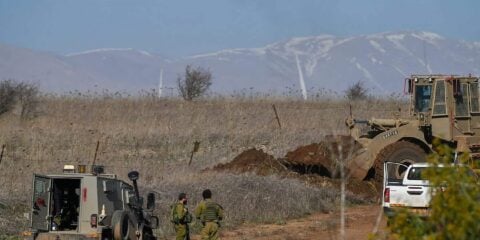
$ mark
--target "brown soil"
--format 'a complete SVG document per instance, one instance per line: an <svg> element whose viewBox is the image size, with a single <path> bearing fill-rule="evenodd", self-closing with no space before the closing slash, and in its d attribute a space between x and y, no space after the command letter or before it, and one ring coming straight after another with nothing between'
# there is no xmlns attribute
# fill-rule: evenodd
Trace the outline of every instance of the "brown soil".
<svg viewBox="0 0 480 240"><path fill-rule="evenodd" d="M264 176L276 174L280 174L284 173L288 170L285 166L272 156L266 153L261 150L254 149L250 149L243 152L228 163L216 165L212 170L227 171L237 173L252 172Z"/></svg>
<svg viewBox="0 0 480 240"><path fill-rule="evenodd" d="M349 157L358 150L360 149L359 143L358 145L351 136L327 136L322 142L300 147L293 151L286 153L285 160L289 165L304 166L314 166L321 167L321 169L317 169L317 173L332 177L338 176L336 161Z"/></svg>
<svg viewBox="0 0 480 240"><path fill-rule="evenodd" d="M273 224L266 224L262 225L254 224L245 224L234 230L221 230L221 239L234 240L247 239L270 240L299 240L334 239L340 239L340 221L339 212L333 213L317 213L304 218ZM347 208L345 216L346 221L345 232L345 239L368 239L375 229L378 217L382 210L379 205L369 205L365 206L358 206ZM380 235L384 235L386 231L386 222L383 216L380 220L377 233ZM193 236L192 239L200 239L199 236Z"/></svg>
<svg viewBox="0 0 480 240"><path fill-rule="evenodd" d="M321 143L314 143L306 146L300 147L293 151L287 153L285 159L285 160L289 165L304 166L306 171L311 171L314 169L308 169L309 167L316 166L320 166L324 168L327 172L322 173L330 177L334 172L335 167L330 155L330 150L326 142Z"/></svg>
<svg viewBox="0 0 480 240"><path fill-rule="evenodd" d="M260 175L268 175L288 172L290 170L306 174L313 173L334 178L337 174L335 161L341 158L345 158L351 155L361 147L349 136L328 136L321 142L299 147L293 151L287 153L285 157L280 159L276 159L272 156L260 150L254 149L249 149L243 152L228 163L216 165L212 170L221 170L239 173L248 172L253 172Z"/></svg>
<svg viewBox="0 0 480 240"><path fill-rule="evenodd" d="M295 150L287 153L284 159L277 159L261 150L253 149L249 149L241 153L230 162L214 166L212 170L217 171L226 171L236 173L240 173L251 172L261 176L276 175L283 177L296 178L310 185L318 187L329 187L340 188L340 179L331 178L338 175L335 170L334 161L331 159L336 159L340 156L348 156L360 148L350 136L336 136L334 137L327 137L321 142L299 147ZM361 198L370 201L376 201L377 193L376 185L370 182L353 179L349 179L346 186L347 190Z"/></svg>

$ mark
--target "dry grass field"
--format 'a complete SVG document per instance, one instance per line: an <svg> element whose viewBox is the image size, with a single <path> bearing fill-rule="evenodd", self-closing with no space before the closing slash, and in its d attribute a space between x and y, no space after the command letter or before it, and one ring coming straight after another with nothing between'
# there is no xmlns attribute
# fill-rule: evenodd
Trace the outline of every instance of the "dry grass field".
<svg viewBox="0 0 480 240"><path fill-rule="evenodd" d="M249 173L239 174L221 172L201 171L221 163L229 162L243 151L253 147L264 151L276 157L280 157L300 146L321 141L326 134L347 134L343 119L349 114L349 103L345 100L329 98L306 101L284 98L261 97L251 98L212 98L190 102L177 99L158 99L151 97L105 97L65 96L61 97L41 97L37 117L31 119L22 119L13 111L0 116L0 145L6 145L0 164L0 231L14 232L27 227L28 222L23 219L23 211L27 213L33 173L59 173L64 164L93 164L97 143L99 143L96 164L105 165L108 172L116 174L125 180L127 172L134 169L140 172L140 184L144 189L158 192L158 214L163 224L157 234L168 237L172 232L172 227L167 221L168 209L178 193L184 191L190 194L191 209L200 199L201 191L207 187L213 190L215 198L225 207L227 214L224 226L233 227L244 222L279 222L317 212L332 212L338 205L338 189L333 186L317 187L309 185L300 180L271 176L257 176ZM401 115L407 115L406 102L393 98L380 100L367 100L351 103L355 118L392 117L401 110ZM195 140L200 142L199 151L194 155L192 163L188 164ZM13 211L16 219L14 228L4 216ZM361 203L362 199L351 194L347 197L350 203ZM272 105L276 108L280 122L279 126Z"/></svg>

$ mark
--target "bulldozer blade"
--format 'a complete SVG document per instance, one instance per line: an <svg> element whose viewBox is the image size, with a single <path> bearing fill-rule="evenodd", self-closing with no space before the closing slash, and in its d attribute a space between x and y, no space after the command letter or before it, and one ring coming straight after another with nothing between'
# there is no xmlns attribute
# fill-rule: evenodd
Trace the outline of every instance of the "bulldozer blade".
<svg viewBox="0 0 480 240"><path fill-rule="evenodd" d="M349 175L349 177L354 178L352 179L363 180L367 175L367 174L371 167L371 165L368 160L367 162L368 156L368 151L364 148L361 149L356 151L355 155L352 158L347 165L347 171Z"/></svg>

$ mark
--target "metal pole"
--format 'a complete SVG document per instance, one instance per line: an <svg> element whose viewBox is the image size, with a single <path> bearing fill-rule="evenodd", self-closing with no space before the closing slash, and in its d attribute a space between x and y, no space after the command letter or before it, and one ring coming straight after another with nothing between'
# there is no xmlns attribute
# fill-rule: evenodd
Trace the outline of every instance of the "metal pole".
<svg viewBox="0 0 480 240"><path fill-rule="evenodd" d="M191 153L190 159L188 163L188 166L190 166L192 162L194 153L197 152L198 152L200 143L199 141L195 141L194 143L194 147Z"/></svg>
<svg viewBox="0 0 480 240"><path fill-rule="evenodd" d="M96 146L95 154L94 157L92 165L92 167L95 165L97 157L97 155L99 147L100 142L98 139Z"/></svg>
<svg viewBox="0 0 480 240"><path fill-rule="evenodd" d="M1 163L3 158L4 152L6 145L4 144L3 143L0 155L0 165Z"/></svg>
<svg viewBox="0 0 480 240"><path fill-rule="evenodd" d="M280 129L282 128L279 117L277 111L275 104L272 104L272 107L274 111L277 122Z"/></svg>
<svg viewBox="0 0 480 240"><path fill-rule="evenodd" d="M343 159L343 151L341 143L340 145L339 143L338 148L339 156L341 184L341 191L340 206L341 204L340 213L340 238L341 240L345 239L345 174L344 169L345 159Z"/></svg>

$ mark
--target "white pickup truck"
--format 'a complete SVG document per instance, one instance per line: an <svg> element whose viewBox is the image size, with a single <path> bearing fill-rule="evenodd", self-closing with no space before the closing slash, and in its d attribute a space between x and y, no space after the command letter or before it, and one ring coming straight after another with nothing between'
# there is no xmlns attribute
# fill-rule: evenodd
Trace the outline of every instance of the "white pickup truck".
<svg viewBox="0 0 480 240"><path fill-rule="evenodd" d="M404 209L424 217L429 216L430 212L430 201L436 190L430 184L428 180L426 180L422 174L426 169L436 167L440 168L449 167L457 167L466 168L467 171L462 171L463 174L471 175L478 183L479 179L478 176L473 169L466 165L460 164L443 165L443 164L433 166L432 164L426 163L415 163L408 166L402 164L390 162L384 162L384 178L383 199L382 204L384 209L384 213L389 217L395 216L395 209ZM441 187L439 190L444 191Z"/></svg>
<svg viewBox="0 0 480 240"><path fill-rule="evenodd" d="M429 205L431 197L431 188L429 185L429 181L422 178L422 172L427 168L432 166L427 163L415 163L408 166L402 164L390 162L384 162L384 183L383 200L382 202L385 214L390 217L394 215L394 209L403 208L422 216L428 216L429 212ZM401 180L393 176L402 176Z"/></svg>

